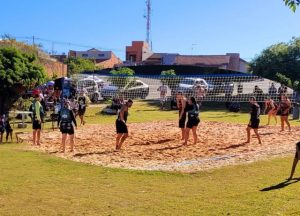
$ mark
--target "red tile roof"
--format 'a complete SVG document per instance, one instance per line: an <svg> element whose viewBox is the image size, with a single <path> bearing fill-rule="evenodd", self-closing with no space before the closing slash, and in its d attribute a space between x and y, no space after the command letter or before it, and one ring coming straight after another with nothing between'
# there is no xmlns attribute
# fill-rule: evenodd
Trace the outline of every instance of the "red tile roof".
<svg viewBox="0 0 300 216"><path fill-rule="evenodd" d="M190 65L209 66L219 66L228 65L230 61L230 56L222 55L207 55L203 56L199 55L198 56L190 55L178 55L176 58L176 64L179 65Z"/></svg>

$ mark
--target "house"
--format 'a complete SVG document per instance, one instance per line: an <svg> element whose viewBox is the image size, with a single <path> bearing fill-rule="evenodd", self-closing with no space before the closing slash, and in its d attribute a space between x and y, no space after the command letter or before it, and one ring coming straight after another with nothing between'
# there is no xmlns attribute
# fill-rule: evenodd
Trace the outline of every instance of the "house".
<svg viewBox="0 0 300 216"><path fill-rule="evenodd" d="M153 53L150 57L143 61L143 65L187 65L207 67L213 67L230 70L243 72L247 72L248 64L245 60L241 59L239 53L228 53L225 55L184 55L168 53Z"/></svg>
<svg viewBox="0 0 300 216"><path fill-rule="evenodd" d="M125 64L132 65L142 64L142 62L149 58L153 53L150 49L148 43L144 41L132 41L132 45L130 46L126 46L126 59Z"/></svg>
<svg viewBox="0 0 300 216"><path fill-rule="evenodd" d="M212 67L229 70L243 72L247 72L248 66L248 62L240 58L240 53L227 53L224 55L181 55L177 53L155 53L151 51L147 42L141 41L132 41L131 46L126 46L126 61L117 66L123 66L146 65L186 65L206 67Z"/></svg>
<svg viewBox="0 0 300 216"><path fill-rule="evenodd" d="M77 57L85 59L89 59L93 61L96 65L101 67L104 68L113 68L114 66L119 64L123 62L111 51L101 51L97 49L93 48L86 51L78 51L70 50L68 56L71 57Z"/></svg>

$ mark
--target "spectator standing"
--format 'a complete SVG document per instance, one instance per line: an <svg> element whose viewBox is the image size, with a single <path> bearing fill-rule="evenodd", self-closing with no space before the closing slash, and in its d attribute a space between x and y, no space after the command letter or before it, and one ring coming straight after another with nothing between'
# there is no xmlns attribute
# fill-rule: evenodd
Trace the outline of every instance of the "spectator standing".
<svg viewBox="0 0 300 216"><path fill-rule="evenodd" d="M162 110L165 109L165 105L167 97L167 87L163 82L162 85L156 90L160 92L160 98L161 108Z"/></svg>

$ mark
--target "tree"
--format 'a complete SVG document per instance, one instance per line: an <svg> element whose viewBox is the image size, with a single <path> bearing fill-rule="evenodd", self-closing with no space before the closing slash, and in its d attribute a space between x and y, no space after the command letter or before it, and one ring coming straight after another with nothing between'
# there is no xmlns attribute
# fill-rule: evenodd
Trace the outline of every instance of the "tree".
<svg viewBox="0 0 300 216"><path fill-rule="evenodd" d="M284 1L286 6L287 6L294 12L295 12L297 8L300 4L300 0L282 0Z"/></svg>
<svg viewBox="0 0 300 216"><path fill-rule="evenodd" d="M290 42L286 43L279 43L271 46L262 51L262 53L258 56L250 63L250 67L253 73L253 74L257 75L281 82L283 81L288 83L290 87L294 87L296 81L300 80L300 38L293 38Z"/></svg>
<svg viewBox="0 0 300 216"><path fill-rule="evenodd" d="M109 79L110 82L114 85L120 88L122 88L124 87L130 82L134 79L133 77L135 73L132 69L126 67L122 67L115 70L110 71L111 76L112 75Z"/></svg>
<svg viewBox="0 0 300 216"><path fill-rule="evenodd" d="M85 71L92 71L97 69L97 68L94 63L90 60L81 58L74 57L70 57L66 60L68 76L70 76L74 74L78 74Z"/></svg>
<svg viewBox="0 0 300 216"><path fill-rule="evenodd" d="M12 46L0 47L0 114L7 113L13 104L21 95L26 90L34 87L44 82L46 77L43 67L37 63L37 58L35 54L29 53L24 52L17 48Z"/></svg>
<svg viewBox="0 0 300 216"><path fill-rule="evenodd" d="M173 89L177 88L181 80L182 79L178 76L176 74L175 70L171 69L170 70L162 71L160 77L161 82L165 85L169 86L169 88L173 90Z"/></svg>

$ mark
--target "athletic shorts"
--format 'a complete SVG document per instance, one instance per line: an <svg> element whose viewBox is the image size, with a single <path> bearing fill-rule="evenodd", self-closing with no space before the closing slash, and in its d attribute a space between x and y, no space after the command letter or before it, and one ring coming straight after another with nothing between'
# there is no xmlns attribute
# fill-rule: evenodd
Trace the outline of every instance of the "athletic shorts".
<svg viewBox="0 0 300 216"><path fill-rule="evenodd" d="M185 128L186 118L186 112L184 112L182 117L183 118L179 119L179 128ZM180 116L180 110L179 112L179 118Z"/></svg>
<svg viewBox="0 0 300 216"><path fill-rule="evenodd" d="M116 122L116 128L117 134L119 134L128 133L128 129L126 123L125 123L122 121L117 119Z"/></svg>
<svg viewBox="0 0 300 216"><path fill-rule="evenodd" d="M283 113L285 114L281 113L280 116L289 116L289 113Z"/></svg>
<svg viewBox="0 0 300 216"><path fill-rule="evenodd" d="M197 118L193 117L194 118L189 118L186 125L186 128L190 128L190 129L194 127L194 126L198 126L199 122L200 124L200 120L197 116Z"/></svg>
<svg viewBox="0 0 300 216"><path fill-rule="evenodd" d="M13 130L12 128L7 128L9 129L5 129L6 133L10 133L14 131Z"/></svg>
<svg viewBox="0 0 300 216"><path fill-rule="evenodd" d="M296 144L296 149L295 158L298 158L298 155L297 146L300 151L300 142L299 142L297 143Z"/></svg>
<svg viewBox="0 0 300 216"><path fill-rule="evenodd" d="M266 110L266 114L269 114L269 112L275 113L276 111L276 109L268 108Z"/></svg>
<svg viewBox="0 0 300 216"><path fill-rule="evenodd" d="M41 130L41 121L35 120L33 120L32 127L33 130Z"/></svg>
<svg viewBox="0 0 300 216"><path fill-rule="evenodd" d="M83 116L85 114L86 110L86 108L82 108L84 109L79 109L78 111L78 115L81 116Z"/></svg>
<svg viewBox="0 0 300 216"><path fill-rule="evenodd" d="M60 125L60 130L62 134L66 134L73 135L74 133L74 128L72 124L73 123L62 122Z"/></svg>
<svg viewBox="0 0 300 216"><path fill-rule="evenodd" d="M252 128L253 129L258 129L260 121L260 119L253 119L255 120L250 120L249 125L248 123L248 127Z"/></svg>

